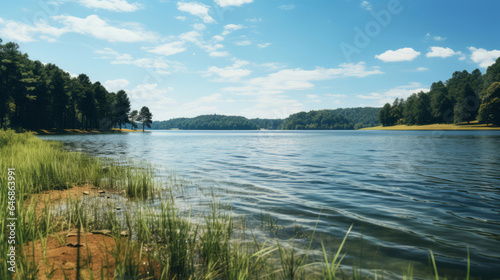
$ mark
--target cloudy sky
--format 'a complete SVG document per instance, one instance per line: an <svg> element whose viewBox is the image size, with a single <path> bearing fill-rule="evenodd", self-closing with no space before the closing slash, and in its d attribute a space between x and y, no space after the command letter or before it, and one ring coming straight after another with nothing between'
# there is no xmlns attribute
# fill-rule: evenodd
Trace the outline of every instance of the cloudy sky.
<svg viewBox="0 0 500 280"><path fill-rule="evenodd" d="M300 111L365 106L377 106L428 88L435 81L448 79L454 71L479 69L484 73L500 54L500 39L497 20L500 2L489 0L468 1L402 0L308 0L73 0L21 0L3 2L0 11L0 38L18 43L31 59L55 64L73 75L87 73L93 82L100 81L111 91L127 90L134 110L148 105L156 120L212 114L242 115L248 117L281 118Z"/></svg>

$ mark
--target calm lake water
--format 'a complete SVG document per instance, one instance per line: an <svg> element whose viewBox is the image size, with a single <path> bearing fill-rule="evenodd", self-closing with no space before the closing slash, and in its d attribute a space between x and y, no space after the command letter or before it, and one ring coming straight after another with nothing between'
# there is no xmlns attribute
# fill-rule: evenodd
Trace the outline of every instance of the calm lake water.
<svg viewBox="0 0 500 280"><path fill-rule="evenodd" d="M289 228L296 223L310 234L319 218L316 234L333 250L338 244L353 223L353 231L347 242L347 264L353 261L365 268L381 268L386 279L395 278L402 273L410 261L414 263L416 275L429 276L429 248L434 252L441 275L466 277L467 247L470 251L471 274L486 279L500 279L500 132L474 131L215 131L155 131L146 133L133 133L102 135L40 136L40 138L63 141L70 150L76 150L99 156L136 158L150 161L204 186L213 188L224 195L220 201L232 203L234 214L244 215L257 232L262 213L269 213L280 227ZM187 203L200 203L199 196L187 192L181 199ZM314 249L321 249L317 243Z"/></svg>

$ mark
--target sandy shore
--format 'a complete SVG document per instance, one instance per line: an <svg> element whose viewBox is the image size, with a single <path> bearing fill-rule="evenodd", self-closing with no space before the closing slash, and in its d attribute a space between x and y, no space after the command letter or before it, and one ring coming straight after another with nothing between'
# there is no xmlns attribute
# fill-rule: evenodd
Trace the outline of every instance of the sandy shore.
<svg viewBox="0 0 500 280"><path fill-rule="evenodd" d="M470 124L464 123L460 125L450 124L441 124L419 125L410 126L406 125L402 125L386 126L387 127L380 126L360 129L362 130L500 130L500 126L494 126L490 125L488 126L485 124L480 124L476 122L471 122Z"/></svg>

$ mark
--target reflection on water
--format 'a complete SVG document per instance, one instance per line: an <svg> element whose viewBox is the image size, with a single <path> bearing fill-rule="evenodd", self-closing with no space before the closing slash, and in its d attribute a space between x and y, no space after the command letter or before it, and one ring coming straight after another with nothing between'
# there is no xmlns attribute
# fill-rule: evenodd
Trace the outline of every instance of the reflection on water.
<svg viewBox="0 0 500 280"><path fill-rule="evenodd" d="M262 212L271 214L282 227L293 227L296 221L307 231L311 231L320 217L317 232L321 239L333 246L340 241L352 223L355 227L347 245L348 257L365 267L390 269L395 266L395 273L399 275L410 260L416 261L416 268L427 267L430 248L435 254L441 271L452 276L465 276L467 247L470 248L473 275L488 279L497 277L500 263L500 132L462 131L315 131L309 132L267 131L216 132L186 131L155 131L147 133L133 133L102 135L41 136L41 138L63 141L69 149L100 156L129 157L148 160L185 177L228 194L222 201L228 202L234 194L231 204L235 213L246 216L248 221L257 227ZM181 199L187 203L200 203L200 197L188 193Z"/></svg>

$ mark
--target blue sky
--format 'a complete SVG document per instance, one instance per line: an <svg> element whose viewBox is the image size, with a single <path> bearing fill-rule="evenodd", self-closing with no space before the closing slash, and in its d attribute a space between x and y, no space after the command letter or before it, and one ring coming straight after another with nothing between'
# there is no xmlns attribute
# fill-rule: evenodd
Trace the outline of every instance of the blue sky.
<svg viewBox="0 0 500 280"><path fill-rule="evenodd" d="M0 38L18 43L31 59L55 64L73 75L86 73L93 82L100 81L112 92L123 88L129 95L134 110L147 105L157 120L217 113L250 117L283 118L300 111L366 106L380 106L399 97L405 98L414 92L428 89L432 82L449 79L454 71L479 69L484 73L500 54L500 39L497 20L500 1L370 0L197 0L68 0L42 1L4 1L0 10Z"/></svg>

